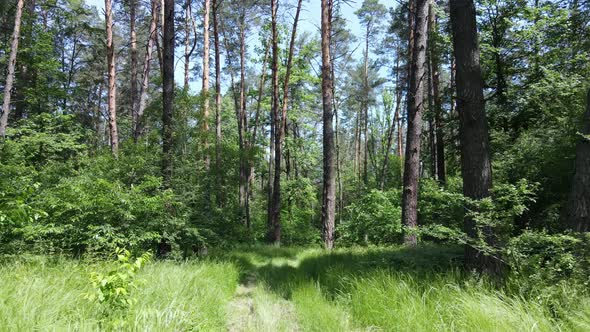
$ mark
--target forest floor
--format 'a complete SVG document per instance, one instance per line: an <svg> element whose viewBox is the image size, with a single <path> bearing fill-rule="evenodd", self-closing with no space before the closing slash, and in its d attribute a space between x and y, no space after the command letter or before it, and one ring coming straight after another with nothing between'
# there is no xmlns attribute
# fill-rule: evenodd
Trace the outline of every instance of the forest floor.
<svg viewBox="0 0 590 332"><path fill-rule="evenodd" d="M557 314L537 300L510 294L460 270L461 248L441 246L424 246L412 249L400 247L361 249L338 249L329 253L320 249L261 247L251 247L213 253L207 258L186 262L156 261L145 266L137 276L136 288L129 289L135 303L123 310L112 311L103 303L89 301L84 295L95 291L89 279L92 272L106 273L114 267L112 262L65 259L51 256L21 256L0 262L0 331L31 331L35 330L74 331L120 330L125 331L370 331L590 331L590 298L578 298L576 311Z"/></svg>

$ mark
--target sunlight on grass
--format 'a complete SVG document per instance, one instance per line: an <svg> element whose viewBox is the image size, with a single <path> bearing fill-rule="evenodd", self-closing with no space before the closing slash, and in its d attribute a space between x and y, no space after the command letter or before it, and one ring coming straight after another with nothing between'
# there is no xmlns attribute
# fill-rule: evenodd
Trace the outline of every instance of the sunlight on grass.
<svg viewBox="0 0 590 332"><path fill-rule="evenodd" d="M91 290L88 276L91 271L108 271L112 263L63 259L52 257L28 257L0 264L0 331L20 331L43 330L66 331L128 330L137 331L430 331L590 331L590 298L580 295L571 306L556 314L542 302L520 296L469 275L459 269L460 249L451 247L425 246L413 249L400 247L363 249L341 249L328 252L318 249L254 247L213 254L210 259L185 263L158 261L147 265L138 275L138 288L130 295L138 301L124 312L105 316L102 304L86 300L82 295Z"/></svg>
<svg viewBox="0 0 590 332"><path fill-rule="evenodd" d="M70 330L91 331L111 329L110 318L104 321L99 303L94 303L84 299L82 294L90 290L88 275L90 270L100 269L102 264L89 264L65 260L53 263L42 259L32 262L11 264L0 267L0 299L0 331L21 331L44 330L66 331ZM154 330L187 330L194 329L207 331L224 330L226 318L224 305L232 296L238 280L238 270L229 263L216 263L180 264L157 262L146 267L139 275L141 286L131 295L138 300L120 319L124 330L143 330L148 327Z"/></svg>

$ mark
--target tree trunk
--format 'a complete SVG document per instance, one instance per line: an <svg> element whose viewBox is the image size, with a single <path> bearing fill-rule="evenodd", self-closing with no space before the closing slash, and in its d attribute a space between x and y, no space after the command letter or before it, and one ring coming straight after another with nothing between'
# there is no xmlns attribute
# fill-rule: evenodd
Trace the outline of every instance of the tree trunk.
<svg viewBox="0 0 590 332"><path fill-rule="evenodd" d="M245 105L246 101L245 90L246 48L245 23L245 11L244 4L242 4L240 19L240 82L239 101L237 117L238 125L238 130L240 131L241 141L240 167L239 174L239 186L240 210L241 218L246 227L250 229L249 193L249 186L248 177L249 167L248 169L249 161L248 145L247 134L248 130L247 126Z"/></svg>
<svg viewBox="0 0 590 332"><path fill-rule="evenodd" d="M142 120L143 114L147 104L148 91L149 85L149 75L154 43L157 39L158 4L158 0L152 0L150 28L144 59L142 74L142 83L140 89L140 95L138 108L135 115L136 117L133 123L134 127L133 128L134 133L133 136L136 144L143 131Z"/></svg>
<svg viewBox="0 0 590 332"><path fill-rule="evenodd" d="M118 134L116 118L116 65L115 52L113 38L113 23L112 0L105 0L105 18L107 39L106 43L107 51L108 84L108 102L109 126L111 153L117 158L118 152Z"/></svg>
<svg viewBox="0 0 590 332"><path fill-rule="evenodd" d="M438 47L434 35L436 32L436 14L434 10L435 2L431 1L429 12L429 18L430 42L429 46L430 50L430 54L432 75L432 89L434 108L435 143L436 155L436 172L439 183L444 186L446 182L446 174L444 150L443 114L442 106L442 102L440 94L440 71Z"/></svg>
<svg viewBox="0 0 590 332"><path fill-rule="evenodd" d="M14 27L11 46L11 50L8 62L8 66L5 86L4 91L2 113L0 120L0 138L4 138L8 122L8 118L10 107L11 92L14 80L14 76L18 46L22 13L24 4L24 0L19 0L17 4L16 12L15 16Z"/></svg>
<svg viewBox="0 0 590 332"><path fill-rule="evenodd" d="M280 157L276 158L280 151L276 137L279 135L281 124L279 113L279 94L278 49L277 17L277 0L271 0L271 18L272 40L272 61L271 65L272 69L272 100L271 113L273 117L274 131L274 137L271 134L271 142L274 138L274 155L269 156L274 159L274 178L276 183L277 175L276 172L280 172L280 164L276 164L277 158L280 162ZM274 193L277 186L273 181L272 190L272 195L270 196L268 212L268 242L276 244L280 244L280 221L278 215L280 215L280 210L276 211L276 201L277 194L280 199L280 193ZM269 178L269 184L271 181L269 176ZM280 183L278 187L280 188ZM280 182L280 174L279 179ZM279 206L280 209L280 201Z"/></svg>
<svg viewBox="0 0 590 332"><path fill-rule="evenodd" d="M210 160L208 148L209 120L209 54L210 45L209 30L210 2L211 0L204 0L203 38L204 42L203 59L203 70L202 87L203 109L202 125L203 129L203 139L204 159L205 167L208 171L210 164Z"/></svg>
<svg viewBox="0 0 590 332"><path fill-rule="evenodd" d="M137 48L136 25L136 0L129 0L130 28L130 40L131 66L130 71L131 69L130 95L131 107L132 123L132 127L135 127L135 122L137 119L137 113L139 104L138 93L138 55Z"/></svg>
<svg viewBox="0 0 590 332"><path fill-rule="evenodd" d="M191 53L190 48L190 22L192 19L192 7L191 0L186 0L185 5L185 24L184 28L185 32L184 41L184 83L183 87L186 92L189 88L190 74L190 57ZM207 6L205 3L205 10L207 10Z"/></svg>
<svg viewBox="0 0 590 332"><path fill-rule="evenodd" d="M398 123L400 115L401 95L401 84L399 80L399 76L400 75L396 74L396 104L394 114L394 116L388 129L387 137L387 141L381 173L380 185L380 189L383 191L386 183L388 165L390 153L393 143L393 137L396 125ZM399 62L399 56L398 58L398 64Z"/></svg>
<svg viewBox="0 0 590 332"><path fill-rule="evenodd" d="M216 178L218 189L221 190L221 142L222 138L221 123L221 71L220 48L218 18L218 7L219 5L218 0L213 0L212 7L213 5L213 23L214 43L215 51L214 49L215 63L215 121L216 143ZM221 202L220 198L217 202Z"/></svg>
<svg viewBox="0 0 590 332"><path fill-rule="evenodd" d="M332 249L334 245L335 215L335 198L336 184L334 154L334 132L333 127L332 90L331 62L330 49L332 9L333 0L321 0L321 39L322 61L322 93L323 115L323 179L322 224L322 233L326 249Z"/></svg>
<svg viewBox="0 0 590 332"><path fill-rule="evenodd" d="M411 230L405 237L405 243L413 246L417 244L417 237L414 233L418 225L418 213L417 213L419 182L421 141L422 127L422 117L424 96L426 63L428 0L415 0L415 25L410 77L409 78L410 82L408 94L408 117L405 158L403 180L402 209L402 220L404 225Z"/></svg>
<svg viewBox="0 0 590 332"><path fill-rule="evenodd" d="M369 84L369 77L368 79L369 71L368 63L369 53L369 43L370 25L367 23L365 38L364 63L364 78L363 84L364 88L363 99L363 115L364 121L363 132L364 138L363 145L364 149L363 164L363 181L366 187L368 184L368 123L369 119L368 114Z"/></svg>
<svg viewBox="0 0 590 332"><path fill-rule="evenodd" d="M264 88L266 80L266 76L268 59L270 51L270 43L267 43L267 45L265 48L265 53L261 69L262 70L261 75L259 86L257 104L255 113L254 126L252 133L251 139L249 142L249 150L256 144L258 129L260 126L260 117L262 101L264 92ZM248 189L249 187L248 196L250 200L252 193L253 184L255 173L254 160L249 159L248 182Z"/></svg>
<svg viewBox="0 0 590 332"><path fill-rule="evenodd" d="M173 170L173 122L174 100L174 46L175 48L174 14L175 10L174 5L174 0L164 0L163 17L164 15L163 30L163 99L162 130L163 145L162 170L165 187L170 187Z"/></svg>
<svg viewBox="0 0 590 332"><path fill-rule="evenodd" d="M460 123L461 165L463 180L463 194L470 199L479 200L489 196L492 180L488 128L484 106L483 87L483 80L481 75L475 6L472 0L450 0L450 14L452 29L454 55L456 60L457 109ZM500 263L494 258L486 255L467 245L466 250L466 266L470 269L474 269L497 276L500 272ZM465 218L465 230L470 237L476 237L478 233L473 219ZM489 245L494 246L495 242L493 231L490 227L483 226L484 239Z"/></svg>
<svg viewBox="0 0 590 332"><path fill-rule="evenodd" d="M589 88L587 98L586 111L584 117L584 123L581 134L586 136L580 137L576 147L575 169L570 193L565 212L566 227L577 232L586 232L590 231L590 135L590 90Z"/></svg>
<svg viewBox="0 0 590 332"><path fill-rule="evenodd" d="M287 114L289 94L289 82L292 66L292 62L295 44L296 33L302 2L302 0L298 0L292 31L284 81L281 115L276 109L275 118L275 122L278 126L275 131L275 153L273 195L271 211L272 215L271 225L274 235L273 242L278 244L280 241L281 213L281 174L282 146L284 141L287 122ZM276 66L275 59L276 31L276 27L273 26L273 55L273 68ZM276 24L276 15L277 5L274 3L273 8L274 11L273 16L274 20L272 24ZM278 98L276 105L273 100L273 106L278 107Z"/></svg>

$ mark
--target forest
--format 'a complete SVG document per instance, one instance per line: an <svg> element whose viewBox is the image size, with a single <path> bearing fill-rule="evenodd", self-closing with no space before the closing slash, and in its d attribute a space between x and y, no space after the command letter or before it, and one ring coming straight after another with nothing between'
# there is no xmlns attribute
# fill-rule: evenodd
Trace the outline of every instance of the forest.
<svg viewBox="0 0 590 332"><path fill-rule="evenodd" d="M0 85L2 93L0 127L0 331L590 331L590 0L9 0L0 2Z"/></svg>

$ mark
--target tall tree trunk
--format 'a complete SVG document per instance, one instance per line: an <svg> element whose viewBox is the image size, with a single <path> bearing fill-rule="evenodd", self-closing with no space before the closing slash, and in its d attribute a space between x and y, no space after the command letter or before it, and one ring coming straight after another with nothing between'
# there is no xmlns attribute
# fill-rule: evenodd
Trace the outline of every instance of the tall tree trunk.
<svg viewBox="0 0 590 332"><path fill-rule="evenodd" d="M461 165L463 180L463 194L470 199L479 200L489 196L492 180L488 128L484 106L483 87L483 82L480 65L475 6L472 0L450 0L450 13L453 41L453 47L456 63L457 106L460 123ZM470 269L474 268L480 271L495 275L500 274L500 264L494 257L484 255L472 247L466 246L466 266ZM476 229L475 221L470 218L465 218L465 230L470 237L476 237L478 233ZM493 230L487 226L482 226L484 239L491 246L495 245Z"/></svg>
<svg viewBox="0 0 590 332"><path fill-rule="evenodd" d="M438 48L435 37L437 20L434 8L435 6L435 2L431 1L429 9L429 16L430 44L429 42L432 76L432 88L434 108L434 118L436 149L436 172L439 183L444 186L446 182L446 174L444 150L443 114L442 105L442 101L440 93L440 69Z"/></svg>
<svg viewBox="0 0 590 332"><path fill-rule="evenodd" d="M113 23L112 0L105 0L105 17L107 40L106 46L107 50L108 85L108 102L109 126L111 153L117 158L118 152L118 132L116 118L116 65L115 52L113 38Z"/></svg>
<svg viewBox="0 0 590 332"><path fill-rule="evenodd" d="M572 186L566 207L565 214L566 227L574 231L581 232L586 232L590 231L590 89L588 89L586 111L584 117L584 123L581 134L586 136L580 137L576 147L575 171L572 182Z"/></svg>
<svg viewBox="0 0 590 332"><path fill-rule="evenodd" d="M321 39L322 61L322 93L323 115L323 179L322 224L322 233L326 249L332 249L334 245L335 215L335 202L336 180L334 156L334 132L333 127L332 88L333 84L331 72L330 40L331 38L332 0L321 0Z"/></svg>
<svg viewBox="0 0 590 332"><path fill-rule="evenodd" d="M174 0L164 0L163 45L163 102L162 125L163 150L162 163L162 170L165 186L170 188L173 170L173 124L174 102L174 46L175 48L174 14L175 10L174 5Z"/></svg>
<svg viewBox="0 0 590 332"><path fill-rule="evenodd" d="M400 83L399 76L399 71L396 71L396 104L393 118L389 126L387 134L387 140L383 163L381 171L380 182L380 189L383 190L386 183L388 163L389 163L389 158L393 143L393 138L394 132L400 116L401 94L402 89L400 85L404 83ZM399 68L399 58L398 56L396 68Z"/></svg>
<svg viewBox="0 0 590 332"><path fill-rule="evenodd" d="M259 85L258 96L255 114L254 125L251 138L249 142L249 150L256 144L257 138L258 129L260 126L260 117L262 101L264 92L264 88L266 80L266 76L269 53L270 53L270 43L267 43L265 50L265 54L263 59L261 76ZM255 173L254 161L251 157L249 160L248 181L248 194L249 200L252 196L252 191ZM269 182L270 184L270 177Z"/></svg>
<svg viewBox="0 0 590 332"><path fill-rule="evenodd" d="M369 77L368 79L369 71L368 61L369 55L369 43L370 25L367 23L365 38L364 63L364 70L363 85L364 89L363 98L363 115L364 121L363 132L364 138L363 145L364 149L363 164L363 181L366 187L368 184L368 123L369 119L368 115L369 83Z"/></svg>
<svg viewBox="0 0 590 332"><path fill-rule="evenodd" d="M422 127L422 118L425 84L426 56L428 0L415 0L415 25L410 77L409 78L410 82L408 94L408 117L405 158L403 180L402 209L402 220L404 225L409 228L409 232L405 237L405 243L413 246L417 244L417 235L413 232L417 229L418 223L418 213L417 213L419 182L421 141Z"/></svg>
<svg viewBox="0 0 590 332"><path fill-rule="evenodd" d="M215 63L215 116L216 150L216 181L220 192L221 190L221 142L222 138L221 123L221 71L220 48L218 18L219 0L213 0L212 7L213 5L213 23L214 43L215 51L214 49ZM218 196L218 202L222 201Z"/></svg>
<svg viewBox="0 0 590 332"><path fill-rule="evenodd" d="M361 163L360 159L361 157L361 145L360 141L361 139L360 135L361 129L361 119L362 109L356 115L355 123L354 142L354 167L353 165L355 175L360 181L361 167L360 168Z"/></svg>
<svg viewBox="0 0 590 332"><path fill-rule="evenodd" d="M239 29L240 35L240 82L239 101L237 117L238 125L238 129L242 138L240 159L239 182L240 211L242 220L248 229L250 226L249 195L249 185L248 178L249 153L247 153L249 148L247 136L248 130L246 119L246 108L245 110L246 101L245 82L246 58L245 13L245 9L244 4L242 4L240 18L240 25Z"/></svg>
<svg viewBox="0 0 590 332"><path fill-rule="evenodd" d="M14 28L12 37L11 50L8 62L8 66L6 79L6 83L4 89L2 113L0 120L0 138L4 138L8 122L8 118L10 107L11 92L14 80L14 76L18 46L22 13L24 4L24 0L18 0L14 23Z"/></svg>
<svg viewBox="0 0 590 332"><path fill-rule="evenodd" d="M185 17L184 34L185 32L184 39L184 83L183 87L187 92L189 88L190 74L190 57L191 53L190 48L190 22L192 19L192 5L191 0L186 0L185 5ZM207 10L207 8L204 9ZM196 40L196 34L195 37Z"/></svg>
<svg viewBox="0 0 590 332"><path fill-rule="evenodd" d="M280 148L275 137L279 135L281 123L279 113L279 95L278 50L277 15L277 0L271 0L271 18L272 40L272 60L271 64L272 70L272 100L271 113L273 118L274 130L274 136L271 135L271 142L274 138L274 154L269 157L274 159L274 173L280 172L280 164L276 165L277 156L276 155L280 153ZM281 211L275 211L275 197L278 194L280 198L280 193L275 193L276 186L273 181L272 190L272 195L270 196L268 212L268 241L271 243L280 244L280 220L276 217ZM269 186L271 181L269 176ZM278 176L275 174L274 179ZM280 157L278 159L280 162Z"/></svg>
<svg viewBox="0 0 590 332"><path fill-rule="evenodd" d="M203 57L203 70L202 87L203 109L202 125L203 129L203 139L204 159L205 167L208 171L210 164L210 160L208 148L209 122L209 70L210 72L209 63L209 51L210 47L209 28L210 4L210 0L204 0L203 38L204 42Z"/></svg>
<svg viewBox="0 0 590 332"><path fill-rule="evenodd" d="M142 120L147 103L149 83L149 75L152 56L152 52L154 47L154 43L157 39L158 5L159 0L151 0L151 17L148 40L147 40L142 73L142 82L139 95L139 103L137 111L135 114L136 118L133 122L134 127L133 132L134 142L137 142L143 131Z"/></svg>
<svg viewBox="0 0 590 332"><path fill-rule="evenodd" d="M132 127L135 127L135 122L137 119L137 113L139 104L138 93L138 55L137 48L136 25L136 0L129 0L130 29L130 44L131 66L130 70L131 72L130 93L131 109L132 123Z"/></svg>
<svg viewBox="0 0 590 332"><path fill-rule="evenodd" d="M276 127L275 138L275 153L273 195L271 211L271 221L274 243L280 243L280 236L281 220L280 216L281 208L281 174L282 146L284 141L287 122L287 115L289 95L289 83L292 66L292 62L295 44L296 34L299 17L302 4L302 0L299 0L296 11L294 20L290 42L283 89L283 94L281 114L276 109L275 118ZM273 6L273 69L278 64L274 63L277 49L275 49L276 41L276 14L277 6L276 2ZM276 105L273 100L273 106L278 106L278 98ZM278 72L274 74L278 76Z"/></svg>

